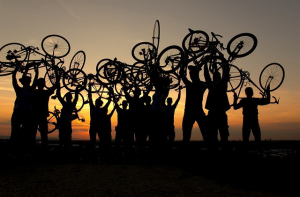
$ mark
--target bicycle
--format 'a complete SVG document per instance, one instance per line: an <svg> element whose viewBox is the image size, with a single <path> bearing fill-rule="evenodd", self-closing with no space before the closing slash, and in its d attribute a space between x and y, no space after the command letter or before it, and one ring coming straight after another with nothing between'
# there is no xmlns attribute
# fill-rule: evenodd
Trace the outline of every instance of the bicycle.
<svg viewBox="0 0 300 197"><path fill-rule="evenodd" d="M259 90L260 94L264 97L266 96L266 92L268 85L270 88L270 92L275 90L279 88L283 82L285 76L285 72L283 67L280 64L276 63L271 63L266 66L265 66L261 72L259 77L259 81L260 87L253 82L250 77L250 73L246 71L244 71L233 65L230 65L229 79L228 83L228 87L227 91L229 92L230 91L234 92L239 88L237 96L239 97L241 91L245 83L245 85L251 84ZM279 103L279 99L273 96L274 100L276 101L272 103Z"/></svg>

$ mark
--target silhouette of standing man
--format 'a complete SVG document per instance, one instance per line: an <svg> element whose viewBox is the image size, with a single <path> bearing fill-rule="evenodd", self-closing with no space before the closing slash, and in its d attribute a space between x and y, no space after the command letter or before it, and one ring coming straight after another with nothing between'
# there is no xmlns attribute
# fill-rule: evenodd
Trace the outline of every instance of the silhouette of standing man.
<svg viewBox="0 0 300 197"><path fill-rule="evenodd" d="M29 147L34 145L35 141L34 140L35 133L33 125L33 114L32 107L33 103L34 91L36 87L37 74L35 76L32 86L30 86L31 80L31 76L27 76L30 65L28 63L22 76L19 80L24 87L19 86L16 78L18 67L13 71L12 76L12 82L16 95L16 100L15 100L13 113L11 119L11 135L10 139L14 150L15 149L25 144L25 149ZM38 73L38 69L37 65L34 65L35 72Z"/></svg>
<svg viewBox="0 0 300 197"><path fill-rule="evenodd" d="M265 105L270 103L270 86L268 86L266 92L266 98L253 98L253 90L250 86L245 89L246 98L241 99L239 103L237 103L238 96L234 92L234 101L233 105L235 110L241 108L243 108L243 126L242 130L243 134L243 140L245 147L246 152L248 149L249 139L251 131L252 130L255 140L259 150L262 152L263 148L261 144L261 132L258 119L258 105Z"/></svg>
<svg viewBox="0 0 300 197"><path fill-rule="evenodd" d="M48 145L48 125L47 118L49 115L49 108L48 106L49 102L49 98L54 92L58 86L59 80L60 82L60 76L58 75L58 71L59 70L55 69L56 82L55 83L52 87L46 90L44 90L45 84L45 79L40 77L37 81L37 85L38 89L34 91L34 97L33 108L35 125L35 129L37 132L37 128L39 128L41 139L41 143L43 148L46 148ZM36 137L36 133L35 131L35 135Z"/></svg>
<svg viewBox="0 0 300 197"><path fill-rule="evenodd" d="M203 110L202 103L203 99L203 95L206 89L206 87L205 86L201 84L199 77L199 69L194 66L188 66L188 68L190 75L191 81L188 80L185 74L185 66L184 66L180 68L180 76L182 79L186 87L186 100L185 104L184 115L182 124L183 134L183 142L185 143L190 141L191 137L192 128L195 121L197 122L201 132L204 141L207 141L207 137L206 130L205 126L206 116Z"/></svg>
<svg viewBox="0 0 300 197"><path fill-rule="evenodd" d="M209 90L205 107L209 110L207 116L210 127L209 135L208 134L212 149L217 149L218 135L218 130L219 130L221 141L222 146L222 150L227 150L227 145L229 133L228 128L228 118L226 112L230 109L230 105L227 94L227 85L229 78L229 71L225 72L223 79L221 79L221 75L215 66L213 74L213 80L208 73L208 69L206 64L204 67L205 79L208 83L212 81L219 81L218 83L210 87L209 86Z"/></svg>

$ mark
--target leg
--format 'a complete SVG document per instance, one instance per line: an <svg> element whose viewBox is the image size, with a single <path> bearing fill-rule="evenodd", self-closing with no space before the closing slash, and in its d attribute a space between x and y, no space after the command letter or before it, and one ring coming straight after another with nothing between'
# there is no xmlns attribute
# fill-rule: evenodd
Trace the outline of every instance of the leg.
<svg viewBox="0 0 300 197"><path fill-rule="evenodd" d="M204 113L203 114L199 114L196 118L196 122L197 122L201 133L203 137L203 140L206 142L208 142L209 138L207 128L207 118Z"/></svg>
<svg viewBox="0 0 300 197"><path fill-rule="evenodd" d="M228 127L229 129L228 122L228 118L226 112L223 114L219 114L222 115L218 118L220 118L219 127L219 129L221 141L222 150L227 150L228 148L228 142L229 132Z"/></svg>
<svg viewBox="0 0 300 197"><path fill-rule="evenodd" d="M259 124L258 119L254 121L253 124L252 131L255 139L256 145L259 150L259 151L263 151L263 147L261 143L261 132Z"/></svg>
<svg viewBox="0 0 300 197"><path fill-rule="evenodd" d="M250 128L249 120L247 120L244 116L243 121L242 135L243 137L244 147L245 151L248 151L249 141L249 139L251 131L251 126Z"/></svg>
<svg viewBox="0 0 300 197"><path fill-rule="evenodd" d="M195 123L195 119L192 116L184 114L182 125L183 133L183 142L189 142L191 138L191 134L193 125Z"/></svg>

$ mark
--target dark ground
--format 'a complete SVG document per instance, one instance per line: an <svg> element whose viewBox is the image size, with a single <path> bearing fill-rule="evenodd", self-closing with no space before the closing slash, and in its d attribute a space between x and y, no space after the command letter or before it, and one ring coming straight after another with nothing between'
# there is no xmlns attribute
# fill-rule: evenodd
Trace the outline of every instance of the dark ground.
<svg viewBox="0 0 300 197"><path fill-rule="evenodd" d="M74 142L72 153L69 157L60 153L54 140L50 146L50 152L47 157L42 156L39 144L32 155L9 156L9 141L0 139L0 196L152 196L254 196L299 196L300 176L300 141L264 141L263 144L266 150L264 154L252 151L246 154L241 151L242 142L229 142L230 151L226 153L219 151L213 153L207 150L202 142L191 142L189 148L184 151L180 148L180 142L175 142L172 150L168 152L167 156L153 156L147 148L144 157L133 156L129 158L122 157L115 154L109 159L99 158L96 151L94 152L86 146L88 142L80 141Z"/></svg>

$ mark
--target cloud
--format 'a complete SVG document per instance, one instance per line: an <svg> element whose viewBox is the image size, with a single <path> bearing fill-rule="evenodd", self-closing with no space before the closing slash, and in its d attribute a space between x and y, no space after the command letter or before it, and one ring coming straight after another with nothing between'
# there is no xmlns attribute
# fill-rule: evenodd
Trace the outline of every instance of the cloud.
<svg viewBox="0 0 300 197"><path fill-rule="evenodd" d="M57 3L61 6L73 17L81 21L83 21L79 15L78 16L76 11L75 13L74 10L70 7L68 7L66 2L64 1L66 0L56 0Z"/></svg>

